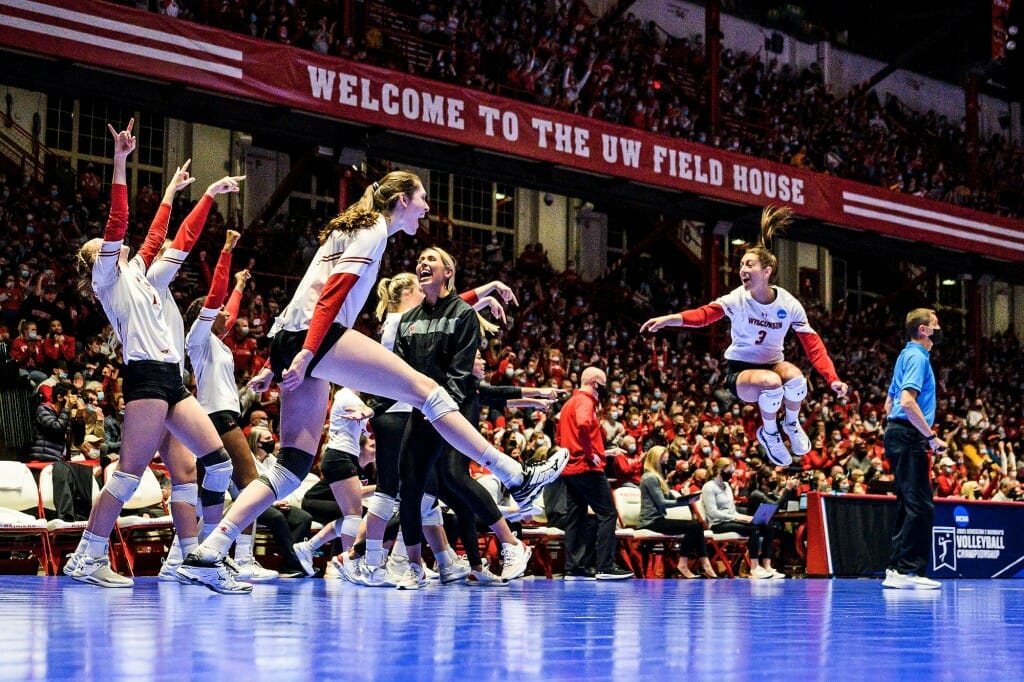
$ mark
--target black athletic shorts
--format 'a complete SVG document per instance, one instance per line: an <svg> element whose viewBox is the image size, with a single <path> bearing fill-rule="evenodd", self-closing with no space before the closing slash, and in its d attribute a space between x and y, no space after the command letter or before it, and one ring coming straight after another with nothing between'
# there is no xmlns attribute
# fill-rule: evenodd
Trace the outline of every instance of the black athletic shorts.
<svg viewBox="0 0 1024 682"><path fill-rule="evenodd" d="M193 395L184 386L180 364L148 360L128 361L123 374L122 390L125 403L143 399L160 399L172 406Z"/></svg>
<svg viewBox="0 0 1024 682"><path fill-rule="evenodd" d="M359 476L358 456L353 455L336 449L326 448L323 455L320 466L323 480L329 484Z"/></svg>
<svg viewBox="0 0 1024 682"><path fill-rule="evenodd" d="M302 350L308 330L296 331L281 330L271 339L270 354L270 364L275 381L281 381L283 373L291 364L296 355ZM346 327L334 322L329 329L307 369L306 376L309 377L319 362L330 350L346 331Z"/></svg>
<svg viewBox="0 0 1024 682"><path fill-rule="evenodd" d="M772 370L777 363L763 364L748 363L735 360L727 360L726 363L724 383L725 388L735 397L739 398L737 391L737 380L740 373L747 370L755 370L759 369Z"/></svg>

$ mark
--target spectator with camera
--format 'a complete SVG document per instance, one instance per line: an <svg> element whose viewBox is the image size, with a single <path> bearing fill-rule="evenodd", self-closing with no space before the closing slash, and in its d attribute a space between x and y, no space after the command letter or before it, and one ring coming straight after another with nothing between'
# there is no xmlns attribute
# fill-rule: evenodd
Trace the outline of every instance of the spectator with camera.
<svg viewBox="0 0 1024 682"><path fill-rule="evenodd" d="M57 518L66 521L77 521L86 519L91 508L92 472L90 467L71 466L66 463L69 458L68 444L72 410L78 405L78 398L74 395L72 386L65 381L54 386L51 394L43 393L43 401L36 409L34 424L34 440L28 451L28 460L33 461L52 462L52 473L54 504Z"/></svg>

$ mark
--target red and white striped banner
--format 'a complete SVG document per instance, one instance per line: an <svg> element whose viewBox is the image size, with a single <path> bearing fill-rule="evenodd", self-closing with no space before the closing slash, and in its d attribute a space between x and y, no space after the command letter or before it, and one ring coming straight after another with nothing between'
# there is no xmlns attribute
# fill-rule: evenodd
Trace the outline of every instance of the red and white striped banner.
<svg viewBox="0 0 1024 682"><path fill-rule="evenodd" d="M508 155L747 205L786 204L808 218L1011 261L1024 261L1024 222L811 172L785 165L395 72L95 0L0 0L0 45L213 92L474 147Z"/></svg>

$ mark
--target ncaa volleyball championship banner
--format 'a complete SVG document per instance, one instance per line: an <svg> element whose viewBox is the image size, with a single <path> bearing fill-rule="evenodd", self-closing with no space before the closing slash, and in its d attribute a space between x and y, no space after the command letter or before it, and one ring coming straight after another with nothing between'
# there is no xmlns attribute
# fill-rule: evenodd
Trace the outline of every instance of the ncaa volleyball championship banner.
<svg viewBox="0 0 1024 682"><path fill-rule="evenodd" d="M977 578L1024 578L1024 515L1024 503L970 502L963 500L936 500L934 522L931 535L931 576L941 578L954 577Z"/></svg>
<svg viewBox="0 0 1024 682"><path fill-rule="evenodd" d="M599 176L617 178L755 206L771 203L790 205L797 214L831 223L1013 261L1024 261L1024 224L1018 221L837 178L710 147L345 60L96 0L0 0L0 46L52 57L331 117L584 171Z"/></svg>

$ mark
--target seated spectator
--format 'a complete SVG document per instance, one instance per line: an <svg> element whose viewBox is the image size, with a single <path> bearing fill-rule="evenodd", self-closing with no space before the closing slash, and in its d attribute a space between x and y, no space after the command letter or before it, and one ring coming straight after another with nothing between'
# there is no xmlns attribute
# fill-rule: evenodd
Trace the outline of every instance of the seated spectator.
<svg viewBox="0 0 1024 682"><path fill-rule="evenodd" d="M45 355L43 347L43 341L39 336L36 323L31 321L22 320L18 328L19 336L12 341L10 355L18 364L21 375L28 378L34 386L44 381L47 377Z"/></svg>

